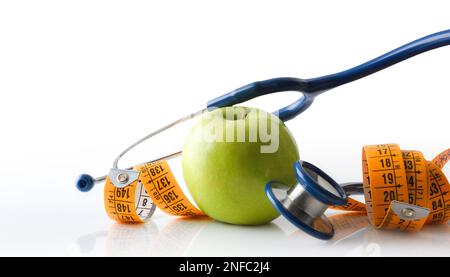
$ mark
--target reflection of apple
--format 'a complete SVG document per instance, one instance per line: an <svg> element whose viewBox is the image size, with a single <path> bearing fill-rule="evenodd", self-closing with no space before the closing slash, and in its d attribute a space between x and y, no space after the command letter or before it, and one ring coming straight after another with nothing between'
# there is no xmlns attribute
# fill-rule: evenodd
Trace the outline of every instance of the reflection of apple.
<svg viewBox="0 0 450 277"><path fill-rule="evenodd" d="M273 180L280 181L293 186L296 180L293 168L294 162L299 159L298 149L294 139L283 122L273 115L262 110L239 107L217 109L203 115L199 121L191 130L185 141L182 158L184 179L194 199L202 211L216 220L234 224L261 224L271 221L279 215L270 203L265 194L264 187L267 182ZM270 145L277 145L276 151L271 153L262 153L262 147ZM263 134L277 134L269 140ZM261 127L261 122L267 122L267 129ZM216 139L211 140L211 133L216 133ZM244 132L245 139L241 140ZM223 132L217 131L222 128Z"/></svg>

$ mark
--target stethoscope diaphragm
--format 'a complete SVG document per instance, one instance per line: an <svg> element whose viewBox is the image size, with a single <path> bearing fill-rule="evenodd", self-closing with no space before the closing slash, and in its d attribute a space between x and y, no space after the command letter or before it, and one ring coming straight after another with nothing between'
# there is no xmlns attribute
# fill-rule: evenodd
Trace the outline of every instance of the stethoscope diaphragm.
<svg viewBox="0 0 450 277"><path fill-rule="evenodd" d="M274 181L267 183L265 187L265 192L270 201L277 211L294 225L309 234L317 238L326 240L332 238L334 234L334 230L333 226L324 213L330 206L341 206L347 204L347 194L340 185L324 172L312 164L304 161L298 161L293 165L298 183L292 187L282 183Z"/></svg>

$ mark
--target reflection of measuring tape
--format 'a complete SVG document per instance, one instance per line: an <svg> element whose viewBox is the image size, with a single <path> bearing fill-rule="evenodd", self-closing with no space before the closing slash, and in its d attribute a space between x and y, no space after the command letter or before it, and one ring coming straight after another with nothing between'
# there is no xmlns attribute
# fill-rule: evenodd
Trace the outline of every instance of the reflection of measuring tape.
<svg viewBox="0 0 450 277"><path fill-rule="evenodd" d="M441 169L450 158L450 150L446 150L440 154L431 162L425 160L421 152L417 151L402 151L397 144L368 145L363 148L363 167L365 204L350 198L346 206L332 208L350 211L360 211L366 209L371 223L377 228L399 229L405 231L416 231L421 229L425 223L440 222L447 222L450 218L450 184Z"/></svg>
<svg viewBox="0 0 450 277"><path fill-rule="evenodd" d="M204 214L192 204L185 195L178 184L166 160L157 162L135 166L134 170L140 173L138 178L133 182L122 188L117 187L113 185L109 177L107 178L104 191L105 207L108 214L112 219L120 222L135 223L141 223L147 221L154 213L156 206L168 214L180 216L199 216Z"/></svg>

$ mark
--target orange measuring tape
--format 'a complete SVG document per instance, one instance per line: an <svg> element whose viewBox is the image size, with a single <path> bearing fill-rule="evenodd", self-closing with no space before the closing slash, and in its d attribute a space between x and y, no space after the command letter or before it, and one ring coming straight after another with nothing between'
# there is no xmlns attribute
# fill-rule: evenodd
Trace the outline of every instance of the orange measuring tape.
<svg viewBox="0 0 450 277"><path fill-rule="evenodd" d="M176 180L167 162L165 161L158 161L160 162L150 163L136 166L132 169L140 173L138 177L134 182L123 188L119 188L113 185L109 177L107 177L104 192L104 202L106 211L110 218L116 221L127 223L141 223L145 222L150 218L157 207L169 214L179 216L200 216L204 214L191 203L181 189Z"/></svg>
<svg viewBox="0 0 450 277"><path fill-rule="evenodd" d="M348 211L367 211L370 223L377 228L396 229L404 231L419 231L425 223L432 223L436 222L445 223L450 219L450 183L441 170L450 158L450 149L441 153L431 161L427 161L419 151L409 151L401 150L397 144L383 144L363 146L362 162L364 179L363 183L365 204L349 197L347 205L333 208ZM407 207L401 208L403 202L415 206L414 210ZM407 218L415 218L410 220Z"/></svg>
<svg viewBox="0 0 450 277"><path fill-rule="evenodd" d="M346 206L333 206L334 209L349 211L367 212L370 223L377 228L397 229L404 231L416 231L421 229L425 223L446 222L450 219L450 183L441 170L450 159L450 149L441 153L431 161L427 161L419 151L409 151L401 150L398 144L364 145L362 155L363 175L364 179L363 184L365 203L349 198ZM139 173L137 180L122 188L116 187L107 176L104 192L105 208L110 218L118 222L131 223L144 223L153 215L156 207L171 215L182 216L203 216L204 214L190 202L179 186L167 162L161 161L152 163L137 165L132 169ZM410 209L411 205L415 206L414 210ZM402 203L408 204L402 208ZM408 221L408 217L414 218Z"/></svg>

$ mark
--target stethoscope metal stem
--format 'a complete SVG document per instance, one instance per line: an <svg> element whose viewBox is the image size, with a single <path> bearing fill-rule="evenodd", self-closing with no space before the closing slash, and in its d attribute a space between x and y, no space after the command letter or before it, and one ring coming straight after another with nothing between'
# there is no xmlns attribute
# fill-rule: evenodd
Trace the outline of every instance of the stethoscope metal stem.
<svg viewBox="0 0 450 277"><path fill-rule="evenodd" d="M118 180L112 179L113 184L118 187L122 187L127 185L131 183L137 177L137 173L133 171L133 167L129 167L125 169L119 169L118 164L119 160L127 153L134 148L143 142L161 133L174 126L184 122L188 120L198 116L211 109L212 108L206 108L201 110L183 117L147 135L129 146L118 155L114 161L111 169L109 174L98 177L95 178L87 174L80 175L76 183L77 188L81 191L86 192L92 189L93 186L98 182L104 181L108 176L112 177L113 172ZM180 151L146 162L147 163L156 162L156 161L172 159L181 155L182 151ZM135 178L130 178L129 174L133 174Z"/></svg>
<svg viewBox="0 0 450 277"><path fill-rule="evenodd" d="M161 133L172 127L198 116L202 114L208 110L207 108L201 110L194 113L190 114L175 121L147 135L129 146L119 154L116 158L113 163L113 167L112 168L118 169L118 163L121 158L127 153L134 148L143 142L155 136L156 135ZM163 159L165 158L163 157L162 157L155 160L156 161ZM97 177L96 180L98 179Z"/></svg>
<svg viewBox="0 0 450 277"><path fill-rule="evenodd" d="M181 156L182 152L183 151L179 151L168 155L149 161L140 164L149 163L157 162L163 160L168 160ZM106 175L95 178L94 181L95 183L105 181L108 176L109 175ZM129 167L125 169L128 170L134 169L132 168L134 167Z"/></svg>
<svg viewBox="0 0 450 277"><path fill-rule="evenodd" d="M364 193L363 183L359 182L347 182L349 183L344 183L340 184L340 185L346 193L348 195L363 195Z"/></svg>

